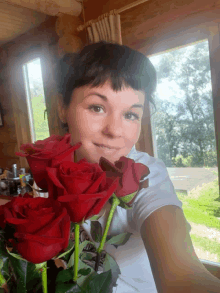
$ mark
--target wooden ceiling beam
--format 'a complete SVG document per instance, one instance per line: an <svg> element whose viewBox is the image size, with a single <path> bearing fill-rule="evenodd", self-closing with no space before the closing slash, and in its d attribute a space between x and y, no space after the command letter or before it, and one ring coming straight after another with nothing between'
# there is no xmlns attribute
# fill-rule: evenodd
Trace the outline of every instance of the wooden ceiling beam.
<svg viewBox="0 0 220 293"><path fill-rule="evenodd" d="M79 16L82 10L82 5L80 1L74 0L67 0L63 1L57 0L46 0L48 1L42 0L31 0L33 1L27 0L6 0L5 2L11 5L14 5L22 7L33 10L34 11L38 11L38 12L53 16L58 16L59 12L60 13L76 16Z"/></svg>
<svg viewBox="0 0 220 293"><path fill-rule="evenodd" d="M220 0L183 0L161 0L159 1L151 0L121 13L121 23L123 44L140 50L144 47L148 47L151 54L156 52L160 49L155 47L155 43L163 42L168 38L172 38L189 31L195 28L200 36L201 37L205 37L209 24L220 22ZM118 9L128 4L133 2L133 0L102 0L102 5L98 4L99 0L85 2L85 21L95 19L100 15L109 12L114 9Z"/></svg>

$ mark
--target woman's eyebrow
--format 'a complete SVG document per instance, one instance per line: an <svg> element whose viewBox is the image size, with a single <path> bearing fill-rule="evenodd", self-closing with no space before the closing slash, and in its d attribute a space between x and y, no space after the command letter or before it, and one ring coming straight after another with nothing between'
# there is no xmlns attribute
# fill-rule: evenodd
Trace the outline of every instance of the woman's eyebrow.
<svg viewBox="0 0 220 293"><path fill-rule="evenodd" d="M88 94L85 98L87 98L87 97L95 95L99 97L106 102L108 101L107 97L106 96L96 92L92 92Z"/></svg>
<svg viewBox="0 0 220 293"><path fill-rule="evenodd" d="M140 104L135 104L130 107L132 108L141 108L143 110L144 109L144 105Z"/></svg>
<svg viewBox="0 0 220 293"><path fill-rule="evenodd" d="M93 93L89 93L85 98L86 98L92 95L95 95L101 98L103 101L108 102L108 98L106 96L96 92L91 92ZM135 104L130 107L131 108L141 108L142 110L144 109L144 105L140 104Z"/></svg>

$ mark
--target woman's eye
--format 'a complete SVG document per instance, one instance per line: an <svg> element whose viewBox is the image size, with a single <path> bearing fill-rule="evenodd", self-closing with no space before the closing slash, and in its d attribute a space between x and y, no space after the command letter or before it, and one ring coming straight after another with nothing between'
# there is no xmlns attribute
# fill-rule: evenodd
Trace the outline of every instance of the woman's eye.
<svg viewBox="0 0 220 293"><path fill-rule="evenodd" d="M139 115L135 113L129 112L125 114L125 118L133 121L136 120L138 120L139 122L140 118Z"/></svg>
<svg viewBox="0 0 220 293"><path fill-rule="evenodd" d="M92 110L93 112L100 113L102 109L103 110L104 109L100 106L96 105L91 105L89 108L89 110Z"/></svg>

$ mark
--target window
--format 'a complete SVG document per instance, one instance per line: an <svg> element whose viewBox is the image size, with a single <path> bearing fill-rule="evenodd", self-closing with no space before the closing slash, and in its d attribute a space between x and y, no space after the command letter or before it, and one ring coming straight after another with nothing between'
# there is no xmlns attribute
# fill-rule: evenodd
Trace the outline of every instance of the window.
<svg viewBox="0 0 220 293"><path fill-rule="evenodd" d="M37 140L41 140L47 138L49 135L48 121L46 118L46 109L44 92L43 85L40 58L35 59L23 65L23 71L27 101L29 116L29 118L31 129L32 142L35 142Z"/></svg>
<svg viewBox="0 0 220 293"><path fill-rule="evenodd" d="M216 144L214 128L213 105L211 87L211 79L209 57L208 41L207 40L182 48L173 50L150 58L157 71L158 77L158 88L155 96L156 108L152 114L152 128L154 140L154 151L155 155L164 161L178 196L183 203L183 208L186 218L191 225L191 236L196 252L200 259L204 259L217 262L220 262L220 202L218 180Z"/></svg>

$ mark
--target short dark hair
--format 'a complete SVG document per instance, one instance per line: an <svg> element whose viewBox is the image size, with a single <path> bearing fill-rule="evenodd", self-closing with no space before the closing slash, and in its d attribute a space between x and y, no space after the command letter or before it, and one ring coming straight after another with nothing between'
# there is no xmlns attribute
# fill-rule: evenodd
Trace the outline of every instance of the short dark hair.
<svg viewBox="0 0 220 293"><path fill-rule="evenodd" d="M124 87L130 87L133 89L145 92L145 99L153 103L152 95L156 88L156 72L154 67L148 58L141 53L126 46L102 41L97 43L91 44L86 46L78 53L66 54L61 60L57 71L59 83L58 87L60 92L63 97L63 102L65 106L69 106L74 89L87 85L91 85L95 87L102 85L108 80L110 80L113 90L119 91Z"/></svg>

